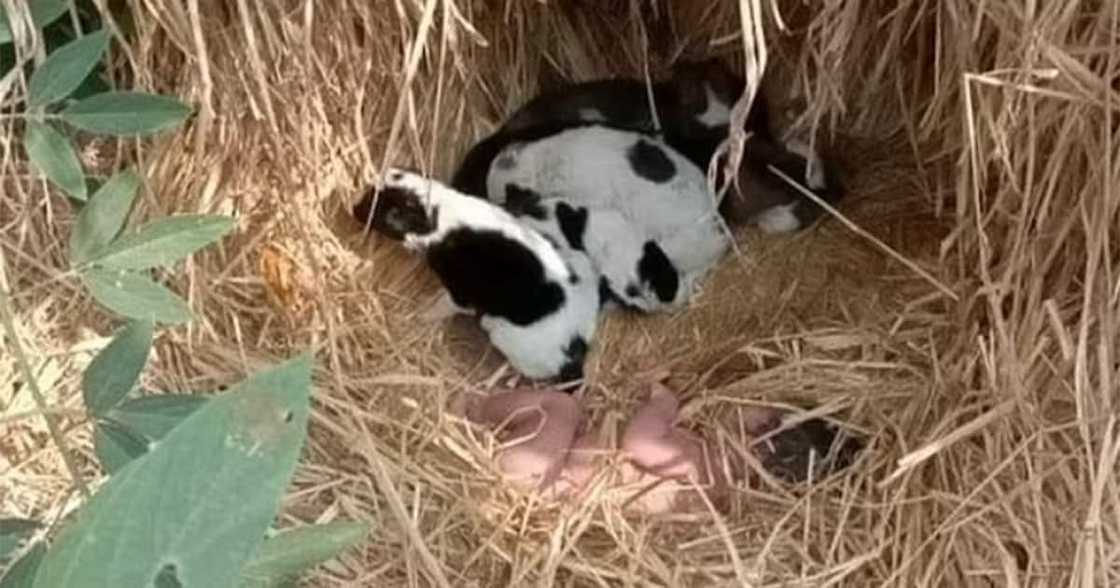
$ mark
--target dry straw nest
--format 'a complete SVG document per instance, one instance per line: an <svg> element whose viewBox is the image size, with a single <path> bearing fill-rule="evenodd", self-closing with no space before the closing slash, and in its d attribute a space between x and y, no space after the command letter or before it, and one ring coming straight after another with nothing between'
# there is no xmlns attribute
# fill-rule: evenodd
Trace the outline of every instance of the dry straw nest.
<svg viewBox="0 0 1120 588"><path fill-rule="evenodd" d="M82 150L86 165L107 171L132 161L146 171L136 221L173 212L231 213L240 220L236 234L177 268L172 283L201 316L189 326L161 331L144 383L153 390L211 391L310 346L318 359L310 439L284 505L281 525L354 517L375 522L368 544L315 571L311 585L614 586L1101 586L1120 583L1119 427L1116 422L1120 323L1120 150L1120 16L1114 2L835 1L799 2L532 2L468 0L132 0L137 38L114 64L141 88L178 95L199 109L186 128L142 143L88 142ZM819 226L796 236L765 238L748 228L688 312L660 317L609 316L589 363L588 411L598 423L624 417L643 393L631 374L652 362L672 368L674 386L691 399L687 422L699 428L717 412L747 402L814 408L869 436L869 451L850 471L808 487L766 486L739 494L727 513L663 521L623 515L607 500L551 508L498 486L486 460L487 440L462 429L445 412L450 395L486 385L503 363L468 323L423 324L416 319L437 289L431 273L392 243L360 236L345 211L385 164L404 164L446 179L467 147L535 92L558 82L617 74L660 78L674 59L716 56L744 69L743 14L761 12L769 95L793 128L812 128L824 150L844 167L850 197ZM0 205L0 284L13 295L19 332L89 480L100 477L80 408L77 378L114 324L65 273L65 245L74 214L21 160L17 125L4 124ZM25 396L10 353L0 353L0 510L10 516L58 517L75 503L63 462Z"/></svg>

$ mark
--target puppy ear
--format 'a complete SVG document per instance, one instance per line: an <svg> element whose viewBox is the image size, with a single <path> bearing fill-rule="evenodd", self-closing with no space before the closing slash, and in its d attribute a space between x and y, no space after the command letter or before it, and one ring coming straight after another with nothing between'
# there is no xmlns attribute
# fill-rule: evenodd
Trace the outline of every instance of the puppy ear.
<svg viewBox="0 0 1120 588"><path fill-rule="evenodd" d="M698 68L698 64L694 62L678 62L672 66L672 79L671 86L673 90L673 95L682 113L701 112L707 107L707 98L704 86L704 75Z"/></svg>

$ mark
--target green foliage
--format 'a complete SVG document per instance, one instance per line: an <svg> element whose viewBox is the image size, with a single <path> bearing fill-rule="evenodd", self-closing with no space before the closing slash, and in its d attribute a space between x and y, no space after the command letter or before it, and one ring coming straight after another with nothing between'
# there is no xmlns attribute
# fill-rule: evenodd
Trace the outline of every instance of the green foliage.
<svg viewBox="0 0 1120 588"><path fill-rule="evenodd" d="M27 0L30 5L32 21L40 29L61 17L68 10L68 0ZM13 40L11 31L10 22L7 14L0 4L0 43L9 43Z"/></svg>
<svg viewBox="0 0 1120 588"><path fill-rule="evenodd" d="M17 518L4 518L0 520L0 560L6 559L18 546L42 526L39 522L33 520Z"/></svg>
<svg viewBox="0 0 1120 588"><path fill-rule="evenodd" d="M344 521L303 527L281 533L265 541L257 555L243 570L241 586L245 588L269 588L291 580L304 570L324 562L358 543L369 531L368 524Z"/></svg>
<svg viewBox="0 0 1120 588"><path fill-rule="evenodd" d="M115 175L94 193L87 205L82 208L70 237L70 260L73 265L80 265L88 261L94 253L104 248L120 234L126 222L138 189L140 181L139 177L129 169Z"/></svg>
<svg viewBox="0 0 1120 588"><path fill-rule="evenodd" d="M63 99L71 95L94 69L109 45L108 31L100 30L77 39L54 51L34 73L30 79L28 93L28 103L32 106L43 106Z"/></svg>
<svg viewBox="0 0 1120 588"><path fill-rule="evenodd" d="M25 138L25 148L32 164L43 173L54 184L78 200L86 200L87 191L81 166L74 149L67 138L49 124L28 121Z"/></svg>
<svg viewBox="0 0 1120 588"><path fill-rule="evenodd" d="M94 255L90 262L108 268L131 270L147 269L171 264L212 243L234 228L234 220L227 217L208 215L179 215L155 220L141 227L134 233L121 236Z"/></svg>
<svg viewBox="0 0 1120 588"><path fill-rule="evenodd" d="M177 99L163 96L136 92L105 92L86 98L67 107L60 114L62 120L80 129L95 133L126 136L149 135L181 124L192 111Z"/></svg>
<svg viewBox="0 0 1120 588"><path fill-rule="evenodd" d="M83 397L86 406L95 416L99 416L116 406L125 398L135 385L150 353L153 335L153 324L149 321L132 321L124 328L120 330L109 344L97 354L84 373L82 380Z"/></svg>
<svg viewBox="0 0 1120 588"><path fill-rule="evenodd" d="M359 541L367 533L366 525L342 522L291 530L265 541L264 536L292 474L305 437L309 406L311 359L307 355L253 376L222 397L164 394L128 399L150 354L156 324L179 324L194 318L186 302L151 276L152 270L172 264L219 240L234 228L234 219L207 215L184 215L152 220L131 231L125 231L141 181L138 174L125 168L104 182L85 175L68 132L81 131L114 136L144 136L179 126L192 110L173 97L110 89L104 75L109 36L99 21L99 8L87 0L30 0L34 24L41 29L48 56L37 68L28 61L27 113L16 110L9 119L23 119L24 145L30 163L81 207L69 240L69 264L99 304L129 321L95 357L82 377L83 399L94 428L94 451L109 479L63 526L50 546L41 540L29 547L0 580L0 588L39 588L95 586L286 586L303 570L322 562ZM0 560L10 558L42 527L35 521L0 518ZM0 76L17 63L6 12L0 3ZM111 10L129 33L131 20L125 2L110 0L100 5ZM58 18L72 8L81 30L94 32L78 36L72 18ZM63 437L54 440L65 453Z"/></svg>
<svg viewBox="0 0 1120 588"><path fill-rule="evenodd" d="M94 450L99 462L107 474L113 475L132 460L143 455L148 451L149 445L147 441L127 428L109 420L98 420L94 430Z"/></svg>
<svg viewBox="0 0 1120 588"><path fill-rule="evenodd" d="M173 429L147 453L122 467L81 510L57 539L42 564L34 587L143 586L152 584L160 574L185 586L231 586L258 548L279 504L304 442L309 411L311 360L307 354L255 375L226 394L209 400Z"/></svg>
<svg viewBox="0 0 1120 588"><path fill-rule="evenodd" d="M0 588L32 588L37 573L47 552L47 548L43 542L39 542L13 564L4 577L0 579Z"/></svg>
<svg viewBox="0 0 1120 588"><path fill-rule="evenodd" d="M90 268L82 271L82 277L93 297L104 307L118 314L128 318L174 324L188 322L194 318L189 306L179 297L170 290L140 273L121 270L111 270L99 268Z"/></svg>
<svg viewBox="0 0 1120 588"><path fill-rule="evenodd" d="M143 397L127 400L109 412L106 417L153 441L161 439L180 422L199 408L207 401L207 397L194 395L169 395L144 396Z"/></svg>

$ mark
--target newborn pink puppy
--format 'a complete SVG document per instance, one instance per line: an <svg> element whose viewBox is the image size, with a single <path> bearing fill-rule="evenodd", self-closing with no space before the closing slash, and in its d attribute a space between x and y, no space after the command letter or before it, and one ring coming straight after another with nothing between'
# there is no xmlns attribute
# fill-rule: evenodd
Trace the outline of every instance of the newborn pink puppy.
<svg viewBox="0 0 1120 588"><path fill-rule="evenodd" d="M581 419L577 400L569 394L553 390L516 389L494 394L465 407L468 420L493 428L500 428L499 439L508 444L498 452L498 467L510 480L525 487L533 487L563 496L582 489L596 472L596 457L610 452L593 433L580 435ZM674 394L662 384L654 383L650 398L640 406L623 433L620 450L625 460L619 481L624 485L664 482L660 487L636 496L633 505L650 512L662 512L679 507L686 490L701 488L711 500L717 501L730 485L723 473L721 457L727 457L733 477L745 476L746 468L738 456L715 456L705 439L676 426L680 406ZM819 450L823 440L831 444L832 435L800 426L782 434L786 441L754 449L763 464L773 465L777 475L789 477L789 464L803 465L810 448ZM744 432L751 437L762 436L780 426L780 413L775 410L758 408L745 410Z"/></svg>

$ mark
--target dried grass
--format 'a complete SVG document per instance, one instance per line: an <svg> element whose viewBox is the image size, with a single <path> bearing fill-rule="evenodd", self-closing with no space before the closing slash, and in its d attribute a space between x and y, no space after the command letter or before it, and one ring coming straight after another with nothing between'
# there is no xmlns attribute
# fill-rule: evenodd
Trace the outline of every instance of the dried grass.
<svg viewBox="0 0 1120 588"><path fill-rule="evenodd" d="M483 439L463 430L442 410L452 394L501 379L500 360L465 322L426 326L415 319L435 290L433 277L391 244L362 240L344 210L385 163L408 164L445 178L466 148L533 92L562 80L616 74L660 76L675 56L718 55L743 68L739 12L746 2L313 2L245 2L136 0L138 38L120 64L144 87L178 94L201 108L188 129L142 144L89 143L82 155L103 172L134 160L147 170L139 218L179 211L236 213L238 235L192 259L172 282L204 317L190 327L163 331L144 383L154 390L212 390L309 345L319 360L310 441L285 504L281 524L355 518L375 522L369 544L318 570L313 585L472 585L1104 586L1120 582L1117 394L1120 320L1117 112L1118 4L1105 2L998 3L853 0L804 4L763 2L771 98L810 128L847 170L851 196L837 211L881 246L832 219L804 234L776 239L740 231L740 254L721 265L694 308L680 315L641 319L617 315L606 321L590 364L589 410L595 423L623 419L641 392L631 375L652 359L672 367L675 385L690 398L689 422L702 426L738 403L817 406L872 437L870 454L848 473L803 490L768 486L738 494L727 514L658 522L623 516L609 496L555 509L494 485ZM74 215L27 170L18 153L18 125L4 124L0 208L0 283L16 299L18 329L86 477L98 479L88 425L76 416L78 376L112 324L65 273L65 241ZM0 354L0 511L54 519L76 503L63 462L21 385L11 354ZM898 261L899 256L949 288L951 297Z"/></svg>

